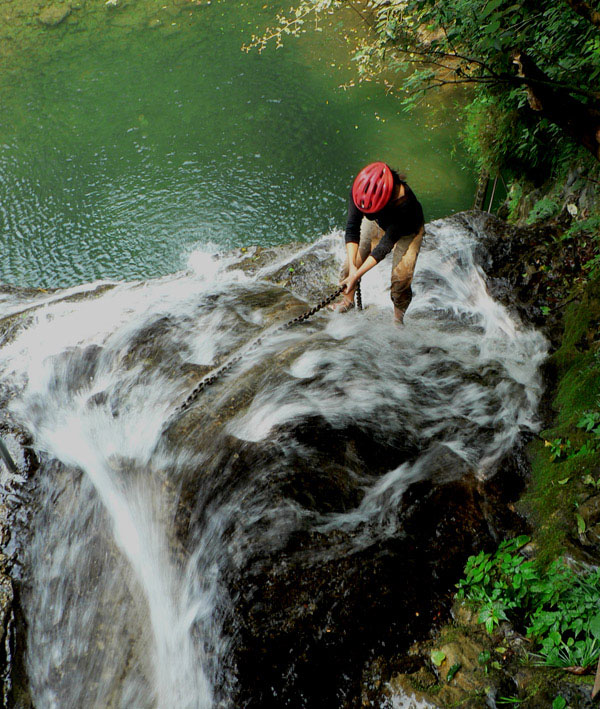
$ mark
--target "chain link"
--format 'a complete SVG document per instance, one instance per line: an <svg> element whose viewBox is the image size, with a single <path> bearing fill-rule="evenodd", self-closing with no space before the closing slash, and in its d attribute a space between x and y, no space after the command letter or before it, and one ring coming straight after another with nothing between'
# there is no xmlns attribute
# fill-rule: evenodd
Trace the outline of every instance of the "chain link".
<svg viewBox="0 0 600 709"><path fill-rule="evenodd" d="M356 288L355 296L356 298L356 304L358 309L361 310L363 309L362 300L362 295L360 281L358 281Z"/></svg>
<svg viewBox="0 0 600 709"><path fill-rule="evenodd" d="M225 374L246 355L257 347L263 341L263 335L255 340L247 347L243 353L236 355L216 370L202 379L191 392L177 411L182 412L189 408L202 392ZM326 298L319 302L316 306L297 317L278 327L270 333L271 335L288 328L293 325L307 320L329 304L339 296L344 291L343 287L339 287L336 291Z"/></svg>

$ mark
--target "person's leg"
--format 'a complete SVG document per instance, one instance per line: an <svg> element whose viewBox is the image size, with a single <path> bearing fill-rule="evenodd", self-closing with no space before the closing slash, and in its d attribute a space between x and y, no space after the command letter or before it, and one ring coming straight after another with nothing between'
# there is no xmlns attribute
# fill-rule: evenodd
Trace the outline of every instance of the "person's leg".
<svg viewBox="0 0 600 709"><path fill-rule="evenodd" d="M359 268L378 243L384 233L374 221L363 219L361 226L360 240L355 265ZM353 307L356 288L352 292L344 293L342 301L335 306L334 309L343 312ZM340 281L347 277L349 269L347 256L340 271Z"/></svg>
<svg viewBox="0 0 600 709"><path fill-rule="evenodd" d="M394 306L394 315L396 322L402 323L406 311L412 299L412 291L411 286L414 270L420 249L424 232L424 226L417 233L401 238L394 247L391 280L391 296Z"/></svg>

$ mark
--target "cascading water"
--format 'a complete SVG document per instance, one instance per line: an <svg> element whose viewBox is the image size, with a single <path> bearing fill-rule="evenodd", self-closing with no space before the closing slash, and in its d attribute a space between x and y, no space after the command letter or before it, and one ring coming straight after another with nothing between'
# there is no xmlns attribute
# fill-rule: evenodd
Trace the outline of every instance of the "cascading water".
<svg viewBox="0 0 600 709"><path fill-rule="evenodd" d="M34 707L69 709L112 707L199 709L235 706L236 595L244 584L230 581L254 560L278 553L299 530L337 539L313 554L318 563L363 549L400 533L399 503L411 483L436 475L458 476L457 460L484 478L524 431L534 431L541 386L538 368L547 351L544 337L519 322L489 295L475 254L481 247L475 224L453 219L430 224L413 285L414 299L404 327L393 326L385 263L362 280L366 311L343 315L321 312L306 323L265 338L228 375L205 391L187 412L176 411L200 377L270 327L299 313L308 306L276 282L283 272L314 257L321 280L333 286L343 241L335 234L259 267L248 253L219 258L197 253L190 259L190 271L143 283L98 284L69 291L3 298L0 313L12 324L0 353L1 379L13 394L10 414L31 434L42 463L34 491L33 525L23 570L23 605L28 626L27 663ZM365 455L343 442L347 439L369 441L389 452L369 469L362 465ZM346 447L334 466L325 454L329 445ZM312 281L302 295L311 303L318 300Z"/></svg>

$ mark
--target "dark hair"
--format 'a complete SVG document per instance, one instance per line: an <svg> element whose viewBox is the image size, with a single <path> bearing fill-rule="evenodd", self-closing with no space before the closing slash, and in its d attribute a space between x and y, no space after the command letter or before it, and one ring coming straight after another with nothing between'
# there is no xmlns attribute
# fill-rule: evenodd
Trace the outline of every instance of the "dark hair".
<svg viewBox="0 0 600 709"><path fill-rule="evenodd" d="M395 169L390 167L390 171L392 174L394 181L395 184L399 184L406 181L406 176Z"/></svg>

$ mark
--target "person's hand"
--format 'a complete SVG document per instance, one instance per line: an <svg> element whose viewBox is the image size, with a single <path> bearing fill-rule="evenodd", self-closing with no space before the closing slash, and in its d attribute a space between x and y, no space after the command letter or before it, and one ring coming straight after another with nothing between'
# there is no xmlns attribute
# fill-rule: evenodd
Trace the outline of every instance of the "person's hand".
<svg viewBox="0 0 600 709"><path fill-rule="evenodd" d="M347 277L340 281L340 286L344 287L344 292L347 294L351 293L355 290L357 283L359 279L356 274L358 269L354 268L353 270Z"/></svg>

